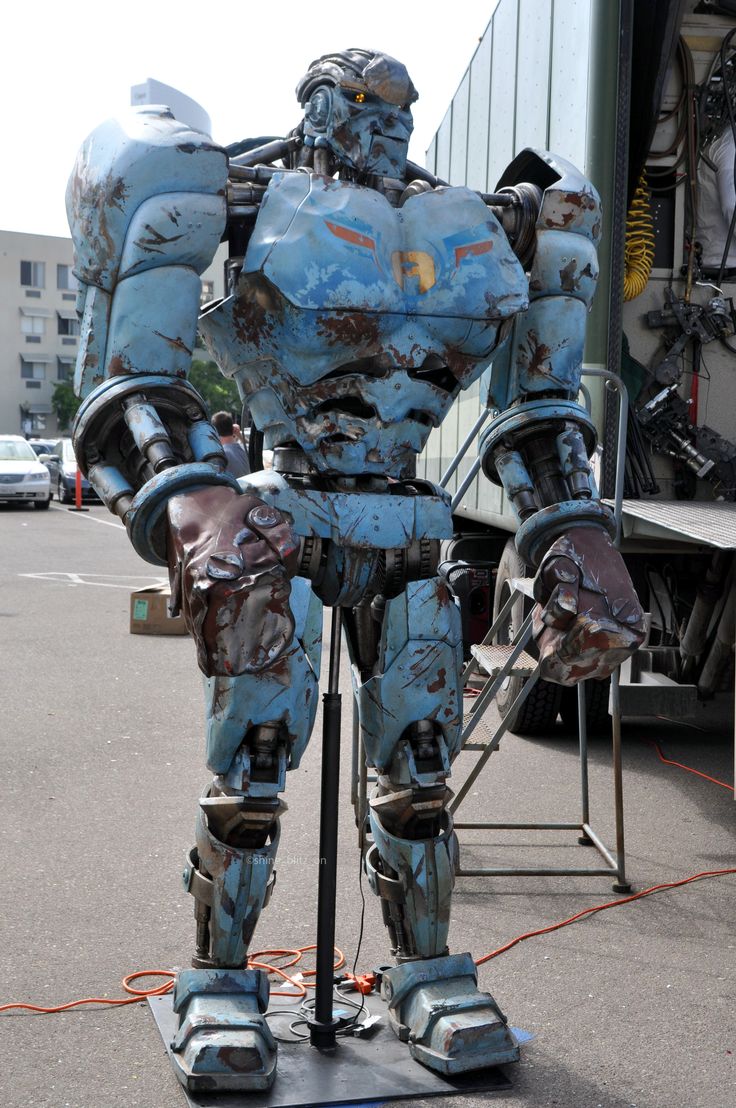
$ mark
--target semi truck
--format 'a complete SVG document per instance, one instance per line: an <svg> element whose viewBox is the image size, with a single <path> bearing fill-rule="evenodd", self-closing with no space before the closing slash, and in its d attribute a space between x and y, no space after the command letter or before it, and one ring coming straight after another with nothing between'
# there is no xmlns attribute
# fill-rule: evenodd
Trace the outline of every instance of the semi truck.
<svg viewBox="0 0 736 1108"><path fill-rule="evenodd" d="M439 179L485 192L495 191L505 167L524 148L554 151L582 169L601 195L604 217L599 286L589 318L581 395L599 431L594 466L602 496L614 503L618 480L621 550L649 618L648 640L621 673L621 714L709 720L714 712L733 714L733 651L736 596L733 556L736 544L736 325L733 302L736 267L728 264L736 220L723 197L733 193L734 166L726 163L718 183L713 143L736 136L736 2L729 0L500 0L427 153L426 168ZM492 361L480 382L459 397L443 426L433 431L419 464L418 475L444 484L455 498L455 538L444 547L463 610L466 639L477 642L510 594L514 579L526 576L512 539L517 523L501 489L480 476L468 483L489 401ZM540 681L520 708L512 708L524 677L511 676L498 695L497 707L517 733L544 735L578 720L575 691ZM608 723L608 691L605 683L586 683L588 729ZM715 265L699 238L710 214L725 224ZM530 602L520 593L496 641L508 641ZM717 196L721 212L708 212Z"/></svg>

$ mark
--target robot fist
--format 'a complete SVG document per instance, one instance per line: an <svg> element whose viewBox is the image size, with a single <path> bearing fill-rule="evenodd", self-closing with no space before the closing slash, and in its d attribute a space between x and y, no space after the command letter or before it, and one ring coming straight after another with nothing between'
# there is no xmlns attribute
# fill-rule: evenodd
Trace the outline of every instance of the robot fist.
<svg viewBox="0 0 736 1108"><path fill-rule="evenodd" d="M196 643L199 667L207 676L260 672L274 662L288 647L294 634L294 621L289 605L290 579L297 571L299 544L282 515L257 497L220 486L210 486L170 498L168 505L168 553L174 610L181 608L189 631Z"/></svg>
<svg viewBox="0 0 736 1108"><path fill-rule="evenodd" d="M534 611L534 631L542 662L541 673L543 678L562 685L574 685L587 678L604 679L623 661L637 650L646 637L644 615L622 558L603 529L591 526L576 528L556 540L543 558L534 582L534 594L538 603Z"/></svg>

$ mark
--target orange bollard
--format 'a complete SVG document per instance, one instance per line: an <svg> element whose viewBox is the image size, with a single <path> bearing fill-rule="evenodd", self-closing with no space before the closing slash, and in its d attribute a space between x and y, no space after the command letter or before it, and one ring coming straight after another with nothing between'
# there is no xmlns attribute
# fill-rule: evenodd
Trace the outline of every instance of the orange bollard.
<svg viewBox="0 0 736 1108"><path fill-rule="evenodd" d="M75 507L68 509L71 511L87 511L90 509L82 507L82 496L81 473L79 469L76 470L75 487Z"/></svg>

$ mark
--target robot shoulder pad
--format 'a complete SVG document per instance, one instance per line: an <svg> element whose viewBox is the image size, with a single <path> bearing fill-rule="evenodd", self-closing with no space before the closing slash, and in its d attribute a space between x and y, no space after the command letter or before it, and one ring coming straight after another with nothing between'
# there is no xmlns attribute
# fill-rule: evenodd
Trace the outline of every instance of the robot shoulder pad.
<svg viewBox="0 0 736 1108"><path fill-rule="evenodd" d="M221 212L224 227L228 155L205 135L176 120L168 108L148 105L123 117L105 122L86 139L77 157L67 189L66 205L75 251L75 271L81 281L111 291L116 282L129 226L136 212L149 201L172 194L190 194L211 199L210 212Z"/></svg>
<svg viewBox="0 0 736 1108"><path fill-rule="evenodd" d="M582 235L597 245L601 236L601 204L598 192L589 180L570 162L557 154L525 148L509 165L498 182L497 189L528 182L540 187L543 194L537 222L537 230L560 230Z"/></svg>

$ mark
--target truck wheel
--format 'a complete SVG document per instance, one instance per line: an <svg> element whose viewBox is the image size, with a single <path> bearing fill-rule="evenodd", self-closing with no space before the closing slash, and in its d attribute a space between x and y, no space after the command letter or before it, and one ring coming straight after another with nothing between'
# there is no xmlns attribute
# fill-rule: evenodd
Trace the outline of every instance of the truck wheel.
<svg viewBox="0 0 736 1108"><path fill-rule="evenodd" d="M585 684L586 702L586 721L588 734L607 733L610 729L611 718L608 709L610 686L610 678L600 681L590 680ZM568 730L578 733L578 714L577 691L576 687L565 687L562 691L560 713L563 723Z"/></svg>
<svg viewBox="0 0 736 1108"><path fill-rule="evenodd" d="M540 679L523 704L514 711L509 723L509 729L516 734L535 736L547 735L553 730L559 713L563 690L561 686ZM517 552L513 539L509 539L504 549L497 571L494 599L494 620L509 597L512 589L511 579L529 576L529 571ZM495 641L499 644L508 644L530 609L532 602L519 593L505 624L498 629ZM514 701L524 685L525 678L513 675L507 678L496 697L496 704L502 718L507 721ZM533 657L536 653L534 643L529 643L526 649Z"/></svg>

